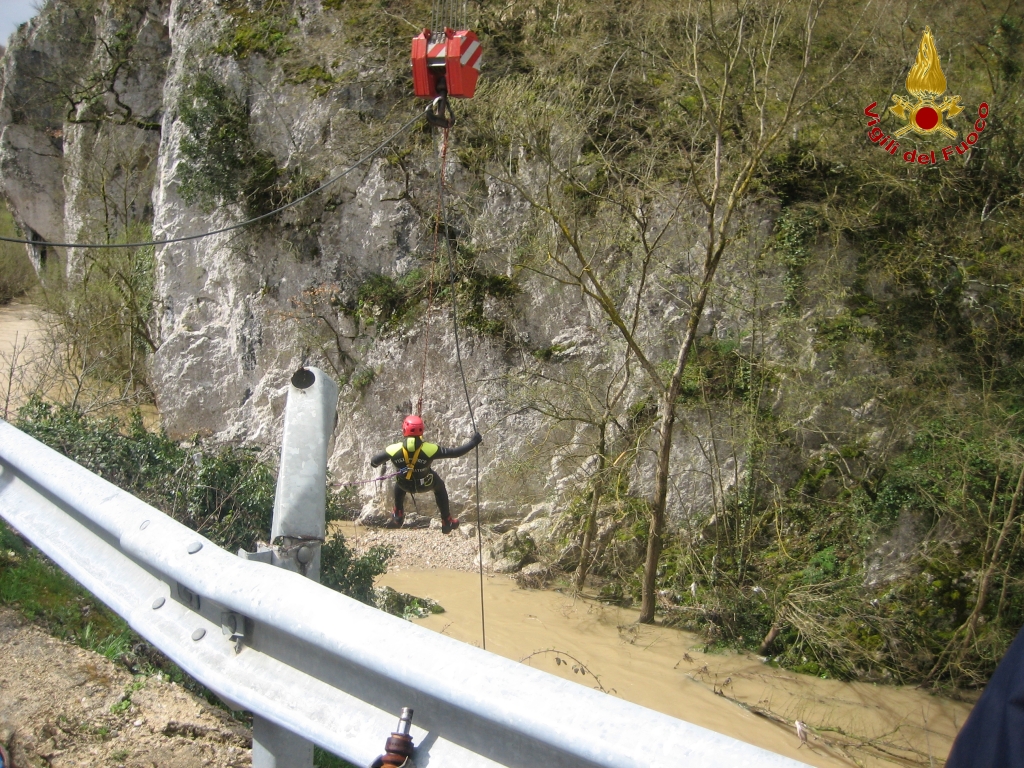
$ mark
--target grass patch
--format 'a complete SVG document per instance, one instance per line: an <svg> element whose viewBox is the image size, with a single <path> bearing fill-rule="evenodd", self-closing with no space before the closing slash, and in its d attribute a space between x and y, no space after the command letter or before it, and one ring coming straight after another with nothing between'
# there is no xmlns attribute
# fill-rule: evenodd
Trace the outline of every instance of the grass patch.
<svg viewBox="0 0 1024 768"><path fill-rule="evenodd" d="M308 85L316 98L323 97L335 87L342 84L355 81L353 75L336 75L319 64L304 67L294 72L287 77L287 82L297 85Z"/></svg>
<svg viewBox="0 0 1024 768"><path fill-rule="evenodd" d="M128 625L82 588L70 577L29 545L8 526L0 520L0 603L16 607L25 618L42 626L53 636L70 641L90 650L96 650L115 662L127 648L132 634Z"/></svg>
<svg viewBox="0 0 1024 768"><path fill-rule="evenodd" d="M25 293L37 283L35 272L26 252L26 246L7 242L0 242L0 305L8 303L12 299ZM4 203L0 200L0 235L15 238L24 237L16 225L12 216Z"/></svg>
<svg viewBox="0 0 1024 768"><path fill-rule="evenodd" d="M291 17L291 4L282 0L269 0L254 10L247 2L234 0L228 3L224 9L231 18L214 50L217 54L243 60L256 54L272 60L292 49L287 39L289 32L298 27L295 17Z"/></svg>

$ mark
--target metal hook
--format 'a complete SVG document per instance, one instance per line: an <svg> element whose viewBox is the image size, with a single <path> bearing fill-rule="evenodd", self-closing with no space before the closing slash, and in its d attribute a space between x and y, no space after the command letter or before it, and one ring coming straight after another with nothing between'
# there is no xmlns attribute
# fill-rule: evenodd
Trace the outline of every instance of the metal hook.
<svg viewBox="0 0 1024 768"><path fill-rule="evenodd" d="M442 94L436 97L428 106L425 111L427 121L430 125L441 128L449 129L453 127L455 123L455 116L447 96ZM444 117L446 112L449 117Z"/></svg>

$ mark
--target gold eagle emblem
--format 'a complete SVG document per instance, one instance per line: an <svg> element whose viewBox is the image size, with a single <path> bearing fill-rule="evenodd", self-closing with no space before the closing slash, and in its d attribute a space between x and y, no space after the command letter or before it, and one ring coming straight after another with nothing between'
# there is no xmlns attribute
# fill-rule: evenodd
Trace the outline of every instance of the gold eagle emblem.
<svg viewBox="0 0 1024 768"><path fill-rule="evenodd" d="M944 123L944 118L954 117L963 111L959 96L945 97L941 104L937 101L945 93L947 86L930 28L926 27L918 49L917 58L906 79L906 90L917 99L916 104L902 95L892 95L893 105L888 109L906 124L895 132L894 137L899 138L912 131L923 136L928 136L938 131L955 140L958 133Z"/></svg>

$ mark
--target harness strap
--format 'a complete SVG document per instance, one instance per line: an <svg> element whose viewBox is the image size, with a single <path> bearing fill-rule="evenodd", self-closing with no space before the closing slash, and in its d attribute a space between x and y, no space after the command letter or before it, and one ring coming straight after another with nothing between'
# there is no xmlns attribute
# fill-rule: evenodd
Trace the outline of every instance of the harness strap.
<svg viewBox="0 0 1024 768"><path fill-rule="evenodd" d="M403 442L402 450L404 458L409 469L405 476L405 480L411 480L414 474L415 466L423 446L423 442L418 446L410 460L410 457L407 448Z"/></svg>

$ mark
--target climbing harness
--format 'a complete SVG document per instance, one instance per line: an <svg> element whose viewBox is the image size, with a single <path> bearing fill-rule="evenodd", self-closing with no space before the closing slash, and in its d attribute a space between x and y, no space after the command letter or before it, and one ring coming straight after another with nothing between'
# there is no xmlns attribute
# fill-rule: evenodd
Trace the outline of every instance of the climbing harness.
<svg viewBox="0 0 1024 768"><path fill-rule="evenodd" d="M310 192L267 213L218 229L196 234L164 239L125 243L67 243L38 240L29 240L0 236L0 241L29 245L74 248L128 248L158 246L201 239L235 230L268 218L297 205L324 190L375 157L393 141L415 125L421 119L421 114L417 114L386 138L375 148L360 158L353 164L332 177ZM425 112L429 123L431 106Z"/></svg>
<svg viewBox="0 0 1024 768"><path fill-rule="evenodd" d="M423 447L423 442L418 446L412 456L411 459L405 444L403 443L402 449L403 457L408 468L405 478L407 481L412 479L418 459Z"/></svg>
<svg viewBox="0 0 1024 768"><path fill-rule="evenodd" d="M412 720L413 712L411 708L406 707L402 710L396 731L392 732L385 745L385 753L379 757L371 764L370 768L413 768L412 755L414 748L413 739L409 736Z"/></svg>

